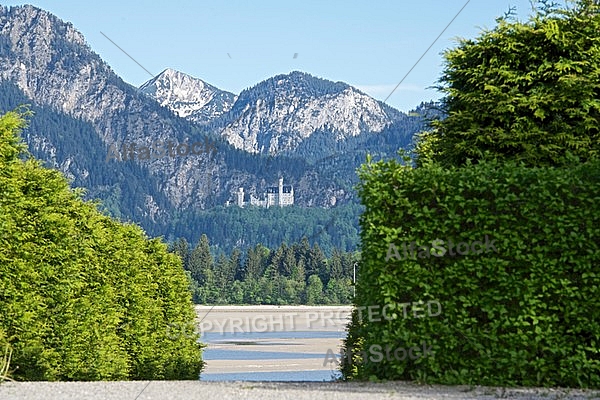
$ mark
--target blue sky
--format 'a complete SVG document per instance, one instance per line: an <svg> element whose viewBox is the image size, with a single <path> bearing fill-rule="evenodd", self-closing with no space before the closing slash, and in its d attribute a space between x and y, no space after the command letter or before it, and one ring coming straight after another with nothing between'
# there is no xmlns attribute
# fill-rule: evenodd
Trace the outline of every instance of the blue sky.
<svg viewBox="0 0 600 400"><path fill-rule="evenodd" d="M88 2L68 0L38 0L31 4L46 10L71 23L84 34L88 43L126 82L138 86L152 77L111 43L101 32L110 38L154 75L169 67L188 73L222 89L236 93L274 75L300 70L325 79L346 82L383 101L464 5L466 0L373 1L339 0L304 0L300 1L270 0L222 0L151 2L131 0ZM483 28L492 29L496 18L515 5L519 19L526 19L531 12L530 0L470 0L464 9L386 102L390 105L404 111L412 109L421 102L439 98L441 94L432 88L442 71L442 50L456 46L456 37L475 38ZM23 2L4 1L3 6L27 4Z"/></svg>

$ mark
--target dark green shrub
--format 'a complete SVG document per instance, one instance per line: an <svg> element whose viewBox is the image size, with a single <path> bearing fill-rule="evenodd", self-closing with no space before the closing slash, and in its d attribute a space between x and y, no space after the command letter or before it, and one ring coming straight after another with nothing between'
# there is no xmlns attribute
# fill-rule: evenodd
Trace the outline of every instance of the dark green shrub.
<svg viewBox="0 0 600 400"><path fill-rule="evenodd" d="M474 164L480 160L515 160L530 166L566 166L572 163L570 158L573 154L583 161L598 159L600 151L600 3L595 0L576 0L568 7L558 7L558 2L543 1L535 14L526 23L508 18L500 18L495 29L483 31L476 39L462 39L457 47L444 52L445 66L438 88L445 94L441 104L447 118L433 123L433 130L423 134L417 149L420 161L433 160L443 166L464 166L469 158Z"/></svg>
<svg viewBox="0 0 600 400"><path fill-rule="evenodd" d="M356 353L376 345L397 347L418 345L424 340L433 347L434 356L414 360L373 362L368 358L362 363L344 366L345 378L414 379L434 383L458 384L588 387L600 388L600 310L596 304L600 296L600 164L596 161L567 168L530 168L509 163L504 164L483 162L474 166L447 170L432 165L413 169L392 161L363 165L359 193L366 210L361 219L362 259L355 306L380 306L435 300L442 305L442 313L436 317L404 318L401 307L388 308L388 316L395 312L398 318L371 322L363 315L362 323L353 320L347 341L348 350ZM391 243L401 248L403 242L431 246L431 241L438 239L471 242L481 240L487 235L498 251L452 256L448 255L400 260L388 256Z"/></svg>

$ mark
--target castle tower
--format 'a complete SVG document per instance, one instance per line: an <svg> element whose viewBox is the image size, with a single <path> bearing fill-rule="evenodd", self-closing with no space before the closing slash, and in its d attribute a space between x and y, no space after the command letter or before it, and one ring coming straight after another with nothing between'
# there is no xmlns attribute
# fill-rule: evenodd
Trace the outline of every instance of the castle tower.
<svg viewBox="0 0 600 400"><path fill-rule="evenodd" d="M280 177L279 179L278 192L278 197L277 195L278 201L278 205L281 206L283 205L283 177Z"/></svg>
<svg viewBox="0 0 600 400"><path fill-rule="evenodd" d="M237 204L239 207L243 207L244 203L244 190L241 186L238 190L237 197Z"/></svg>

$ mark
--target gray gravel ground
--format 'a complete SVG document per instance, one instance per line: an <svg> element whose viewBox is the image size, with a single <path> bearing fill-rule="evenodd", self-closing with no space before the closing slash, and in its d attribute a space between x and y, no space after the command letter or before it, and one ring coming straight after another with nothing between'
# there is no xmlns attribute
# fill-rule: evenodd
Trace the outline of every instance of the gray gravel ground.
<svg viewBox="0 0 600 400"><path fill-rule="evenodd" d="M322 398L327 400L392 399L415 400L462 399L535 399L544 400L567 399L600 399L600 391L594 391L567 389L511 389L459 386L420 385L404 382L372 383L320 382L214 382L191 381L139 381L135 382L7 382L0 384L0 400L7 400L84 400L97 400L128 399L132 400L157 399L163 400L180 399L255 399L260 400L283 399L297 400Z"/></svg>

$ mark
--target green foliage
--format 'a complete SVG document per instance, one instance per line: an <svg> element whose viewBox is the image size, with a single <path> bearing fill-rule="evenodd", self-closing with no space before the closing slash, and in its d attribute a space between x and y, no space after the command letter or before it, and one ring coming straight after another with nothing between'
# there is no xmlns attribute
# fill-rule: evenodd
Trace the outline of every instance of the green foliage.
<svg viewBox="0 0 600 400"><path fill-rule="evenodd" d="M243 258L240 249L234 248L228 258L223 252L217 252L217 256L213 257L207 235L203 235L195 248L191 249L184 239L178 239L169 250L185 261L183 265L193 282L192 287L195 302L203 304L271 304L281 305L296 304L349 304L352 297L352 281L353 265L358 259L358 254L344 252L334 249L330 258L326 258L316 242L311 248L307 238L290 246L284 243L272 251L260 244L247 250Z"/></svg>
<svg viewBox="0 0 600 400"><path fill-rule="evenodd" d="M322 297L323 289L323 284L318 275L312 275L309 277L306 296L308 305L316 305Z"/></svg>
<svg viewBox="0 0 600 400"><path fill-rule="evenodd" d="M432 160L444 166L463 166L470 159L475 163L483 159L513 160L535 166L557 166L571 164L576 156L581 162L598 158L600 151L600 5L592 0L579 0L571 9L563 10L544 4L528 22L513 21L507 18L498 18L498 25L492 30L483 32L474 40L461 40L458 47L445 52L446 65L438 88L446 94L442 104L447 118L432 122L433 130L422 134L416 150L420 166Z"/></svg>
<svg viewBox="0 0 600 400"><path fill-rule="evenodd" d="M346 379L409 379L432 383L501 386L533 386L600 387L600 312L594 304L600 296L600 165L599 156L600 90L600 10L597 0L579 0L567 11L545 1L528 23L513 22L511 13L498 20L498 26L446 53L447 66L442 78L446 119L432 122L434 130L421 133L415 153L419 156L416 169L393 160L363 165L359 195L367 209L361 218L361 275L357 287L356 305L345 346L347 356L340 367ZM423 342L434 352L433 356L402 360L372 357L371 345L386 349L417 347ZM449 241L471 243L492 241L498 250L452 255ZM442 315L416 317L420 302L440 302ZM360 307L386 308L388 318L359 316ZM419 257L396 255L391 245L401 248L416 243Z"/></svg>
<svg viewBox="0 0 600 400"><path fill-rule="evenodd" d="M177 257L169 253L165 244L156 239L149 240L139 226L119 224L98 212L97 205L82 201L80 192L73 192L59 172L43 168L38 161L31 158L22 161L19 156L27 157L17 132L25 125L22 113L11 112L0 119L0 334L0 343L7 342L13 350L11 366L15 380L197 379L202 366L201 349L196 337L171 337L168 327L173 324L180 325L194 323L195 315L189 290L189 282Z"/></svg>
<svg viewBox="0 0 600 400"><path fill-rule="evenodd" d="M363 208L358 204L350 203L330 209L325 209L317 207L307 208L295 206L266 208L256 207L219 206L211 209L197 212L183 212L172 220L170 240L174 242L176 238L184 238L192 243L197 243L203 233L208 236L212 243L218 243L220 251L230 253L235 248L245 251L256 244L261 243L270 248L278 247L283 243L299 242L304 236L313 239L326 254L330 254L334 248L349 252L357 249L359 235L358 218Z"/></svg>
<svg viewBox="0 0 600 400"><path fill-rule="evenodd" d="M362 259L355 306L392 305L388 312L397 318L370 321L353 319L346 344L354 354L375 344L394 347L419 345L423 339L433 346L434 356L414 360L348 363L342 369L347 378L410 379L433 383L502 386L527 386L600 387L600 311L596 304L600 292L600 161L559 168L547 167L533 168L510 162L502 163L485 161L473 166L446 170L436 164L414 169L391 160L363 166L359 194L367 209L361 218ZM419 245L430 245L435 239L457 242L484 241L486 234L498 250L475 254L434 256L399 260L387 256L391 243L397 246L414 241ZM438 317L404 318L399 303L439 300L443 312Z"/></svg>

